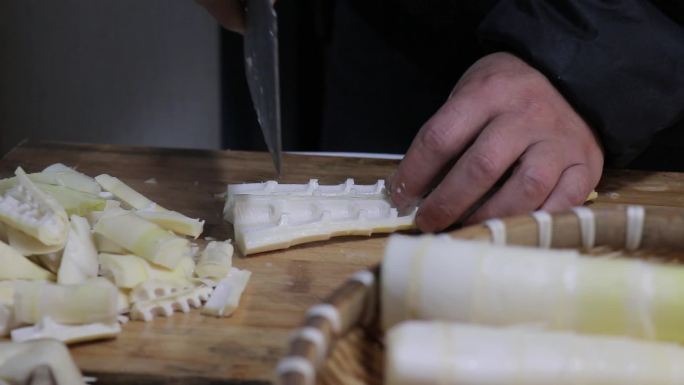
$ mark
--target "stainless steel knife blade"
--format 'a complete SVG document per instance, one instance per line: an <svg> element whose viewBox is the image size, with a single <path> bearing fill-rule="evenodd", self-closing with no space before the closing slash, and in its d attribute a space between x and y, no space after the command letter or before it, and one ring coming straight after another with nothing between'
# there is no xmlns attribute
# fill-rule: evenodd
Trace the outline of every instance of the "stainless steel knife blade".
<svg viewBox="0 0 684 385"><path fill-rule="evenodd" d="M278 175L281 173L282 154L280 96L278 57L277 15L273 7L272 0L246 0L245 5L246 26L244 37L244 55L247 80L259 123Z"/></svg>

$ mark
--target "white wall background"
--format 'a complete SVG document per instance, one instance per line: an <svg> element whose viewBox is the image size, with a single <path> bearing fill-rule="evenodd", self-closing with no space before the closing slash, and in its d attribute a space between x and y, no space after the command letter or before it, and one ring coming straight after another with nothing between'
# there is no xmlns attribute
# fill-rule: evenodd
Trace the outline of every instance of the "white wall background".
<svg viewBox="0 0 684 385"><path fill-rule="evenodd" d="M213 19L192 0L1 0L0 5L0 149L3 153L24 138L177 147L220 148L220 116L219 29Z"/></svg>

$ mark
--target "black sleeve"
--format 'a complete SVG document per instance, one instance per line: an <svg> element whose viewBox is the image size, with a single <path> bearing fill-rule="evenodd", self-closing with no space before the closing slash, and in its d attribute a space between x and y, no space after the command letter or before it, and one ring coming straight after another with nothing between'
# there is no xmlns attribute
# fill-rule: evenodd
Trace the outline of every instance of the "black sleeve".
<svg viewBox="0 0 684 385"><path fill-rule="evenodd" d="M479 36L487 48L513 52L543 72L575 108L599 134L605 148L607 161L614 166L623 166L644 150L657 132L674 125L684 117L684 28L648 1L640 0L501 0L486 16L479 28Z"/></svg>

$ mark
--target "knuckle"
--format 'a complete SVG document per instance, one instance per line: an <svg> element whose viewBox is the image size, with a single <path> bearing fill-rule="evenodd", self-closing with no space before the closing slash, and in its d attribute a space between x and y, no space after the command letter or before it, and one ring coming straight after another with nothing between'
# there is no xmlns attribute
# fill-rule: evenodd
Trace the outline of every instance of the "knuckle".
<svg viewBox="0 0 684 385"><path fill-rule="evenodd" d="M439 155L445 155L448 151L448 145L450 137L449 128L443 125L428 124L422 132L421 130L420 139L424 150L433 152Z"/></svg>
<svg viewBox="0 0 684 385"><path fill-rule="evenodd" d="M535 198L546 195L550 191L553 186L551 185L552 181L546 174L538 169L530 168L523 171L521 175L523 192L527 198Z"/></svg>
<svg viewBox="0 0 684 385"><path fill-rule="evenodd" d="M497 179L499 175L499 168L498 164L492 156L484 153L475 153L470 156L466 164L466 171L469 177L475 180L488 180Z"/></svg>

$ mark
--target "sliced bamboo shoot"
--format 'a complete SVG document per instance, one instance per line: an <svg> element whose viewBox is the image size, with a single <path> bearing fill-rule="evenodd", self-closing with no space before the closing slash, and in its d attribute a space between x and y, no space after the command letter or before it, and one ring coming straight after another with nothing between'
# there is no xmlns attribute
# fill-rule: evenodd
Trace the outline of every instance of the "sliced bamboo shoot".
<svg viewBox="0 0 684 385"><path fill-rule="evenodd" d="M13 187L0 196L0 221L23 232L36 238L45 245L60 245L66 242L68 230L68 219L65 211L55 200L38 189L27 177L22 168L17 168L16 173L18 183Z"/></svg>
<svg viewBox="0 0 684 385"><path fill-rule="evenodd" d="M234 224L236 243L243 255L265 251L286 248L296 244L329 239L335 236L359 235L368 236L374 233L386 233L413 228L415 212L401 216L386 196L370 199L365 198L288 196L278 197L241 195L234 198Z"/></svg>
<svg viewBox="0 0 684 385"><path fill-rule="evenodd" d="M71 358L67 349L63 343L55 340L43 339L44 340L30 341L21 343L7 342L0 342L0 379L7 381L12 384L29 384L36 370L42 367L47 367L54 381L50 385L85 385L82 374Z"/></svg>
<svg viewBox="0 0 684 385"><path fill-rule="evenodd" d="M239 305L241 296L251 276L251 272L246 270L242 270L235 268L231 268L230 274L219 282L210 297L209 300L201 310L202 314L220 317L227 317L233 314Z"/></svg>
<svg viewBox="0 0 684 385"><path fill-rule="evenodd" d="M74 284L81 283L91 278L97 277L99 268L96 250L88 221L84 218L76 215L72 215L70 223L71 230L63 253L57 279L58 283L63 284Z"/></svg>
<svg viewBox="0 0 684 385"><path fill-rule="evenodd" d="M121 332L121 328L118 322L114 322L110 324L96 323L81 325L63 325L56 322L47 316L35 325L16 329L11 332L11 337L14 342L23 342L33 340L48 338L57 340L66 344L70 344L97 340L114 338Z"/></svg>
<svg viewBox="0 0 684 385"><path fill-rule="evenodd" d="M18 326L15 321L13 306L5 304L0 303L0 338L9 336L12 329L16 328Z"/></svg>
<svg viewBox="0 0 684 385"><path fill-rule="evenodd" d="M150 209L155 210L166 210L127 185L117 178L106 174L102 174L94 178L102 187L105 190L112 193L116 197L125 203L129 206L138 210Z"/></svg>
<svg viewBox="0 0 684 385"><path fill-rule="evenodd" d="M405 319L444 320L496 325L532 324L551 329L568 330L592 334L623 335L647 339L684 342L684 266L623 258L603 258L583 256L574 251L564 251L508 246L504 247L477 242L430 236L413 237L392 236L388 242L382 267L382 322L385 329Z"/></svg>
<svg viewBox="0 0 684 385"><path fill-rule="evenodd" d="M0 280L54 280L55 276L50 272L38 266L19 253L8 245L0 241Z"/></svg>
<svg viewBox="0 0 684 385"><path fill-rule="evenodd" d="M174 211L144 210L138 210L135 214L166 229L174 232L178 234L190 236L196 238L203 232L204 220L190 218L180 213Z"/></svg>
<svg viewBox="0 0 684 385"><path fill-rule="evenodd" d="M55 186L39 183L35 183L37 187L48 195L52 197L64 208L68 215L86 215L90 212L103 210L106 204L106 200L96 195L86 193L74 190L61 186Z"/></svg>
<svg viewBox="0 0 684 385"><path fill-rule="evenodd" d="M190 308L197 308L201 306L203 302L207 300L211 294L212 288L203 285L200 285L176 292L168 296L162 297L147 301L134 302L130 313L131 319L149 322L157 316L170 317L176 310L185 313L189 312Z"/></svg>
<svg viewBox="0 0 684 385"><path fill-rule="evenodd" d="M113 210L105 213L97 222L94 227L94 231L100 234L124 248L146 259L150 262L169 268L174 269L182 259L191 255L190 243L187 239L177 236L153 223L147 221L131 212L120 210Z"/></svg>
<svg viewBox="0 0 684 385"><path fill-rule="evenodd" d="M48 254L56 253L60 251L64 248L65 244L47 245L44 244L37 239L23 232L8 226L6 230L9 245L14 249L24 256L28 256Z"/></svg>
<svg viewBox="0 0 684 385"><path fill-rule="evenodd" d="M195 265L194 261L190 258L183 258L179 263L174 270L169 270L162 267L158 267L150 264L144 259L135 255L121 255L102 253L98 257L100 265L100 271L102 275L111 279L117 287L131 289L135 287L141 283L151 279L187 282L192 276Z"/></svg>
<svg viewBox="0 0 684 385"><path fill-rule="evenodd" d="M221 279L226 277L229 273L232 265L233 247L229 240L221 242L215 241L210 241L202 252L199 261L195 270L195 274L201 278Z"/></svg>
<svg viewBox="0 0 684 385"><path fill-rule="evenodd" d="M232 223L234 220L233 216L236 198L241 195L262 196L309 196L332 197L363 198L381 198L386 195L385 182L379 179L374 185L361 185L355 184L353 179L349 178L343 184L333 185L320 185L317 179L311 179L307 184L281 184L276 181L270 181L259 183L231 184L227 186L226 201L224 208L224 216L226 220Z"/></svg>
<svg viewBox="0 0 684 385"><path fill-rule="evenodd" d="M646 342L626 338L599 336L585 336L568 333L528 330L520 328L495 328L470 325L410 321L398 325L389 332L387 342L386 369L386 385L470 385L474 384L499 385L519 384L532 385L562 384L573 385L676 385L684 383L684 371L681 366L684 361L684 348L675 344Z"/></svg>
<svg viewBox="0 0 684 385"><path fill-rule="evenodd" d="M102 278L98 280L76 285L57 285L44 282L18 282L15 286L15 296L14 301L16 320L30 324L34 324L46 317L50 317L57 322L64 324L85 324L101 322L109 324L116 321L118 292L116 288L106 280Z"/></svg>

